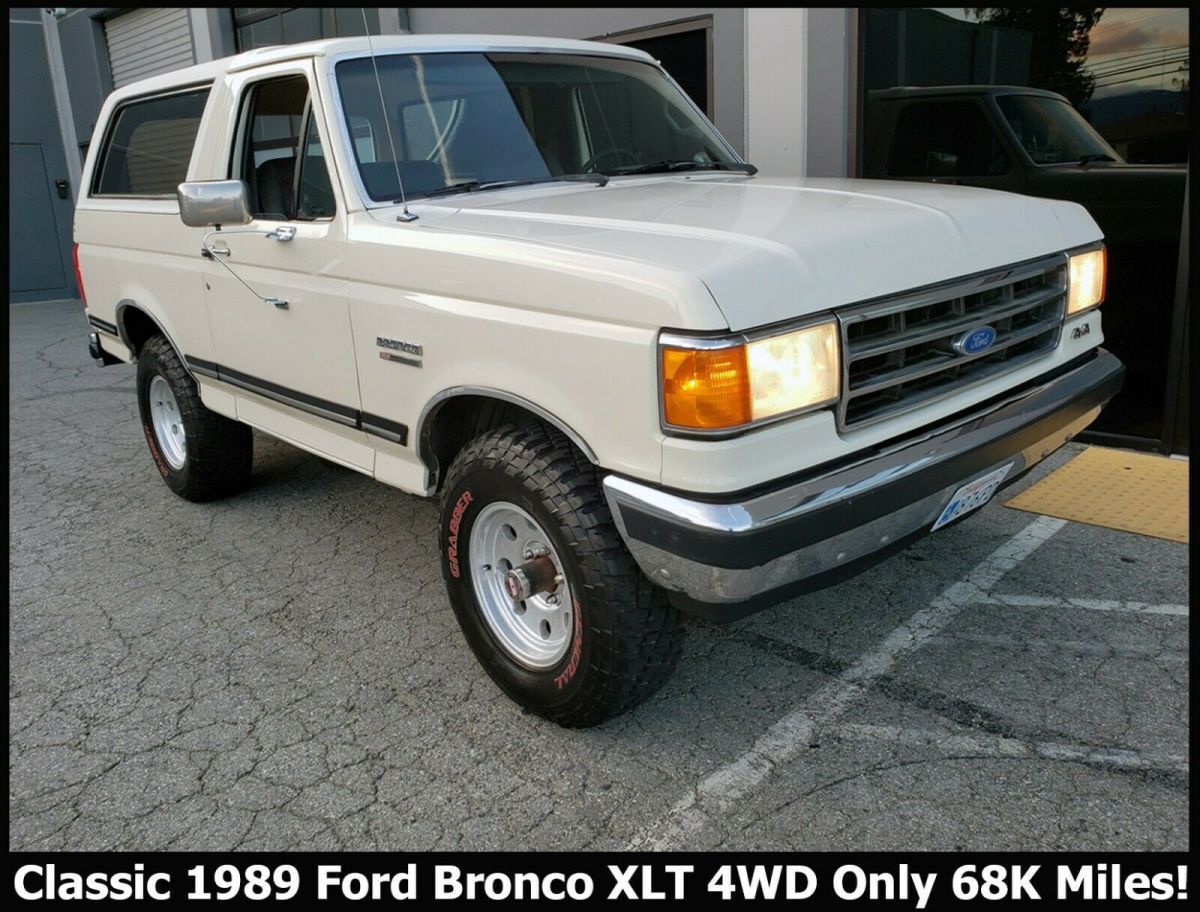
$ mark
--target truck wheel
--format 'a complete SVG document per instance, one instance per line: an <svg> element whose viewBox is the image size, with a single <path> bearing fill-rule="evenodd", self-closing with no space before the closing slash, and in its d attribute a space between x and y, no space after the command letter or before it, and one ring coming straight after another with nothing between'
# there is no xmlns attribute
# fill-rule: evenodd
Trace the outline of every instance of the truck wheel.
<svg viewBox="0 0 1200 912"><path fill-rule="evenodd" d="M188 501L202 502L229 496L244 488L249 481L252 458L252 433L249 427L211 411L203 405L195 382L168 341L161 335L155 335L144 344L138 356L137 377L138 404L144 433L155 465L169 488Z"/></svg>
<svg viewBox="0 0 1200 912"><path fill-rule="evenodd" d="M594 466L557 430L538 423L502 426L471 441L452 463L443 492L440 524L442 568L452 605L467 642L491 677L517 703L560 724L575 727L591 726L636 705L658 689L669 677L680 655L683 633L675 607L641 573L618 534L599 484Z"/></svg>

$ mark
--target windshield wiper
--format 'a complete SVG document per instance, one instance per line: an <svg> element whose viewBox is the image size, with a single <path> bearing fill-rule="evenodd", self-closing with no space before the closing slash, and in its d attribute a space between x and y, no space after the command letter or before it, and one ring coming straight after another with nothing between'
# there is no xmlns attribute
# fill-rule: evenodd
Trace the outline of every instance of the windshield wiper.
<svg viewBox="0 0 1200 912"><path fill-rule="evenodd" d="M487 191L512 187L558 182L587 182L602 186L607 184L609 177L599 173L591 174L575 174L551 176L538 178L492 181L467 181L426 192L423 196L427 198L462 193Z"/></svg>
<svg viewBox="0 0 1200 912"><path fill-rule="evenodd" d="M1114 162L1117 160L1112 156L1104 153L1092 153L1081 156L1076 162L1081 165L1091 162L1107 161Z"/></svg>
<svg viewBox="0 0 1200 912"><path fill-rule="evenodd" d="M607 172L616 175L631 175L683 171L688 170L725 170L741 172L752 175L757 173L757 167L749 163L712 161L702 162L691 160L665 160L647 164L621 167Z"/></svg>

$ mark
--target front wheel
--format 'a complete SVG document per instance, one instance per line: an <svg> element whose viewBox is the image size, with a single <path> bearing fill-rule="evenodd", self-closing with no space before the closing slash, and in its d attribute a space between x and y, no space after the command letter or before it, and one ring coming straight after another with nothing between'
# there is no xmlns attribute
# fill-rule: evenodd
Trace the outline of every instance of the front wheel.
<svg viewBox="0 0 1200 912"><path fill-rule="evenodd" d="M212 411L203 405L196 383L184 366L179 356L163 335L155 335L144 344L138 356L137 377L138 404L144 433L155 465L168 487L183 498L197 502L213 500L233 494L245 487L250 477L252 457L252 433L249 427Z"/></svg>
<svg viewBox="0 0 1200 912"><path fill-rule="evenodd" d="M643 701L667 680L679 657L683 634L676 611L662 592L643 577L617 532L593 466L561 433L542 424L505 425L479 437L466 446L451 466L443 493L440 530L443 574L458 622L476 656L493 679L512 699L534 712L567 726L581 727L596 724Z"/></svg>

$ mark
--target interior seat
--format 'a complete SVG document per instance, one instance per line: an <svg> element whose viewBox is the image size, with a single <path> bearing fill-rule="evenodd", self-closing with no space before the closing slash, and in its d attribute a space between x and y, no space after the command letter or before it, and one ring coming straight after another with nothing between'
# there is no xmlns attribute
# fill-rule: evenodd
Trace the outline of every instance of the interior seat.
<svg viewBox="0 0 1200 912"><path fill-rule="evenodd" d="M259 165L255 172L258 206L255 216L289 219L294 211L294 189L295 159L291 157L270 159Z"/></svg>

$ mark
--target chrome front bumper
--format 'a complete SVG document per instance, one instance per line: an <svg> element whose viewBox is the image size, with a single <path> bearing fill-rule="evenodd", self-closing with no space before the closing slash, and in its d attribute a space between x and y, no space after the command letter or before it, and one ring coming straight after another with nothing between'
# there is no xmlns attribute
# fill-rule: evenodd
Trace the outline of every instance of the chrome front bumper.
<svg viewBox="0 0 1200 912"><path fill-rule="evenodd" d="M1121 385L1125 368L1118 359L1104 350L1097 350L1063 369L1006 395L982 409L857 460L793 479L772 489L724 499L698 499L611 474L604 479L604 489L617 526L636 561L651 580L673 593L673 599L683 608L714 620L731 620L795 594L829 585L860 571L927 532L959 486L1009 463L1007 485L1088 426Z"/></svg>

